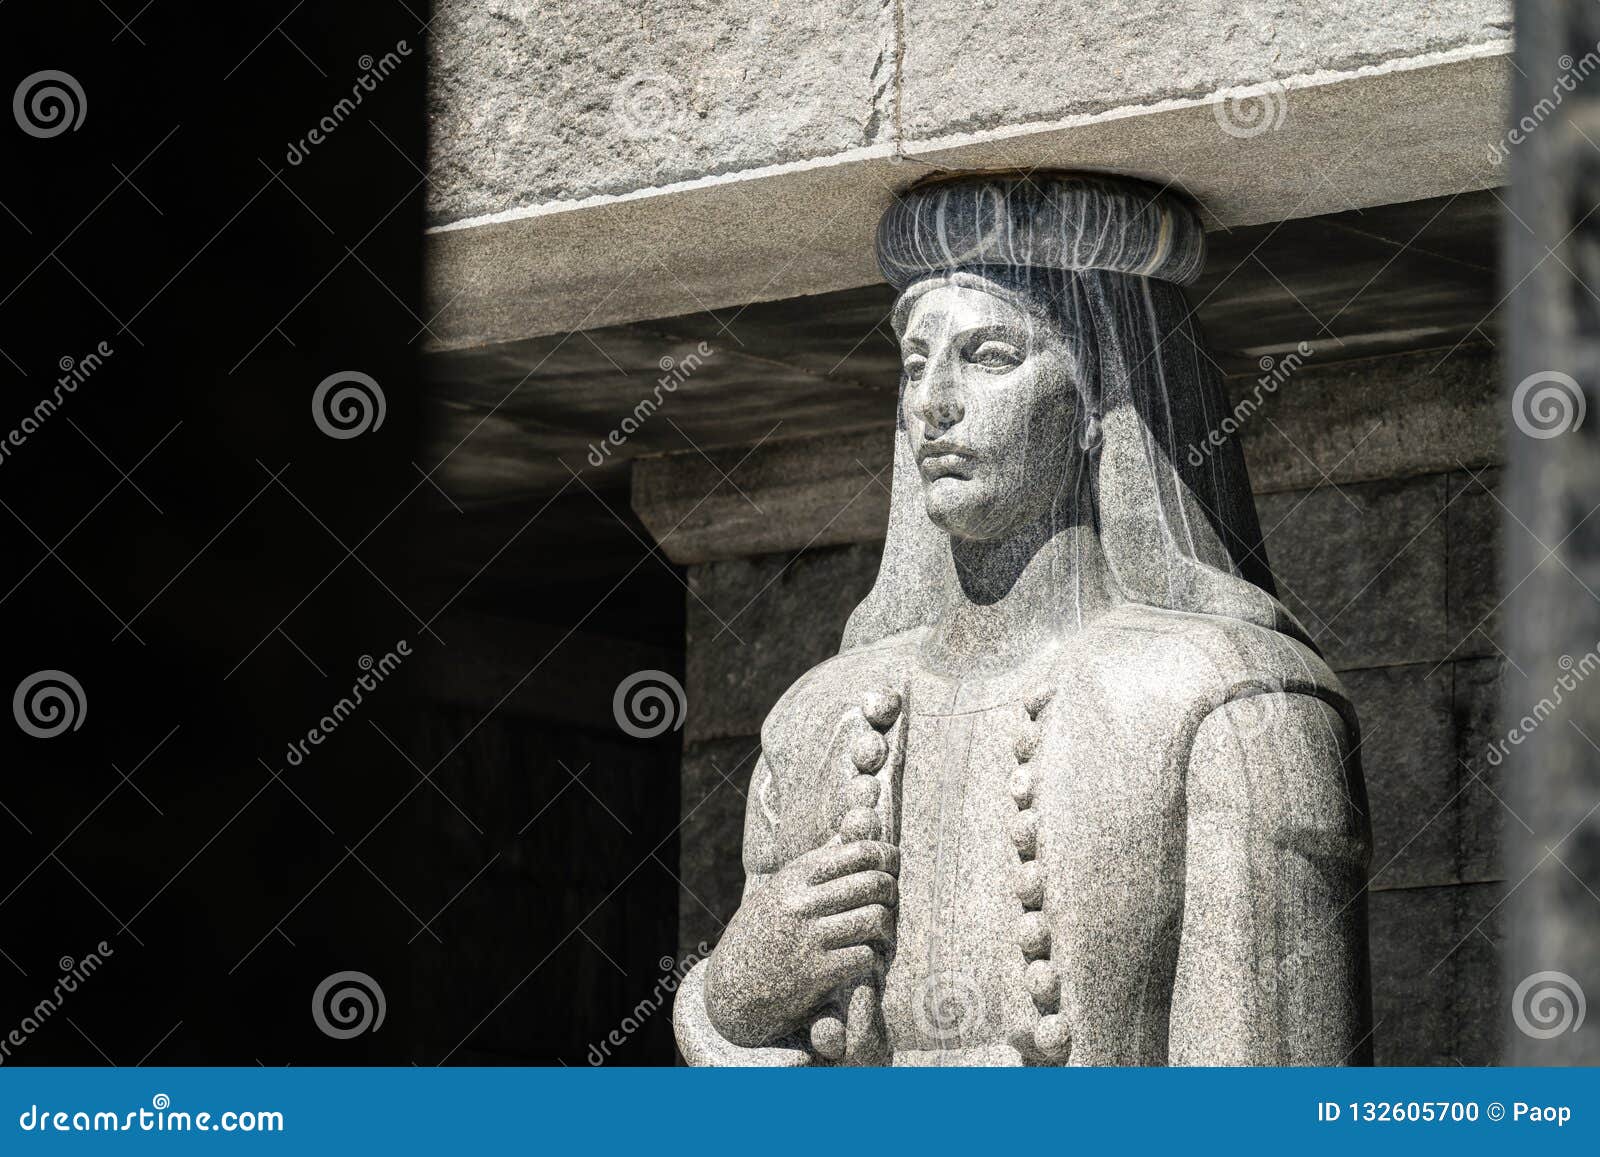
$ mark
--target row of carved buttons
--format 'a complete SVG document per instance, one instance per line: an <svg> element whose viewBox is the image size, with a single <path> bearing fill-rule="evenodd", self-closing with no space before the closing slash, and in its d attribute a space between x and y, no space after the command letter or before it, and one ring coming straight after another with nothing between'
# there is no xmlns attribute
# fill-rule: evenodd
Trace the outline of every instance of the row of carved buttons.
<svg viewBox="0 0 1600 1157"><path fill-rule="evenodd" d="M1039 747L1042 729L1039 717L1050 701L1054 688L1044 687L1028 695L1023 705L1028 718L1016 740L1014 750L1018 765L1011 778L1010 793L1018 809L1011 823L1010 833L1020 859L1015 878L1016 892L1024 910L1018 922L1017 942L1025 958L1024 984L1041 1015L1033 1031L1034 1045L1045 1059L1062 1059L1069 1050L1071 1041L1070 1026L1059 1012L1060 978L1051 956L1050 931L1042 910L1044 903L1044 874L1038 855L1039 816L1034 807L1038 773L1031 762Z"/></svg>
<svg viewBox="0 0 1600 1157"><path fill-rule="evenodd" d="M851 759L858 773L847 781L842 793L846 810L839 826L840 840L847 842L879 839L882 827L876 809L882 788L877 775L888 758L888 744L883 733L892 727L899 716L902 701L894 691L869 692L863 699L861 713L872 729L859 735L851 746ZM826 1060L839 1061L845 1053L846 1032L842 1017L835 1011L825 1011L814 1020L809 1034L813 1049Z"/></svg>

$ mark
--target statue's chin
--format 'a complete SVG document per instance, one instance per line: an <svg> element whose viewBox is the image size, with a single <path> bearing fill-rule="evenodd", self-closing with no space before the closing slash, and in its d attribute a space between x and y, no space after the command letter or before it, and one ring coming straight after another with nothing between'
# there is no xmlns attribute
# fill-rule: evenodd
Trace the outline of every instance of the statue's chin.
<svg viewBox="0 0 1600 1157"><path fill-rule="evenodd" d="M1007 537L1009 521L979 483L969 479L943 478L926 485L924 490L925 510L931 522L939 529L952 538L971 541L989 541Z"/></svg>

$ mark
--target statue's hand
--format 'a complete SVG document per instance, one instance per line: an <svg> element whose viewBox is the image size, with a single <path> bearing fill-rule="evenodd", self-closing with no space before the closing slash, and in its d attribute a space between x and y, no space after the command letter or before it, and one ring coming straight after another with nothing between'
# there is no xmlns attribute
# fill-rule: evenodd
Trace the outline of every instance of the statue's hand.
<svg viewBox="0 0 1600 1157"><path fill-rule="evenodd" d="M799 1025L839 988L865 977L880 966L879 949L892 938L899 863L898 848L873 840L827 845L795 858L748 896L728 926L709 963L705 993L706 1011L714 1027L730 1042L749 1048L767 1044Z"/></svg>

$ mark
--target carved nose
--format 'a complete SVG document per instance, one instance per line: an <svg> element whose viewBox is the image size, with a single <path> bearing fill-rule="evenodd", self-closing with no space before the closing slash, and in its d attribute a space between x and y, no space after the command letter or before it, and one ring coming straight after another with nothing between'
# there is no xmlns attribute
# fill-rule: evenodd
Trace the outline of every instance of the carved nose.
<svg viewBox="0 0 1600 1157"><path fill-rule="evenodd" d="M953 391L943 389L936 383L929 381L921 392L916 407L918 415L928 426L942 432L951 428L961 421L964 416L964 407Z"/></svg>

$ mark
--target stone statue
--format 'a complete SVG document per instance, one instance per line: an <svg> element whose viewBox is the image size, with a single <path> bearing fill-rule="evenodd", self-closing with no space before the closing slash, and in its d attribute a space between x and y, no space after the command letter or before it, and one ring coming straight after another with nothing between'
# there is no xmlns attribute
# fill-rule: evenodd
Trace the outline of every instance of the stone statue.
<svg viewBox="0 0 1600 1157"><path fill-rule="evenodd" d="M1195 211L1174 195L1124 180L1039 174L935 181L911 190L889 210L878 231L879 265L900 293L892 317L904 356L890 520L878 582L848 623L841 652L797 680L768 715L747 799L744 900L711 957L686 976L674 1007L678 1045L691 1064L1250 1065L1370 1063L1365 881L1371 846L1356 719L1339 683L1275 593L1241 453L1233 440L1208 437L1225 416L1225 395L1180 291L1203 267L1203 232Z"/></svg>

